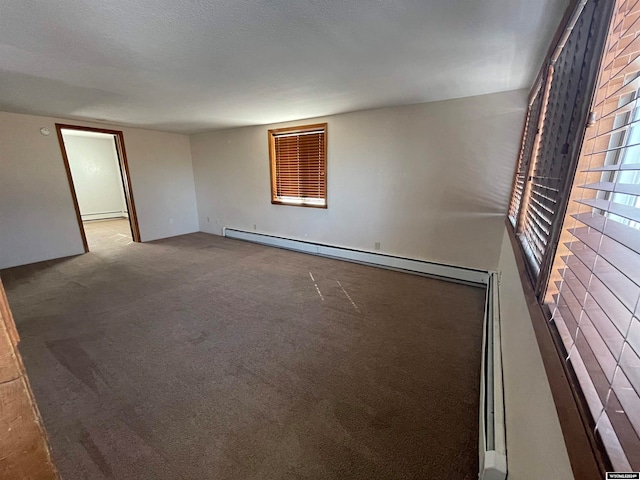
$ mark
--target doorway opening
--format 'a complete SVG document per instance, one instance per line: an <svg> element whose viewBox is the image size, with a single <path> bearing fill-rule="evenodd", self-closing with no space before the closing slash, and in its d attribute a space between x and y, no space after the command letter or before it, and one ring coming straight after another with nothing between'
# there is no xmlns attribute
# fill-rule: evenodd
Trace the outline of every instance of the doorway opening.
<svg viewBox="0 0 640 480"><path fill-rule="evenodd" d="M71 125L56 124L56 128L85 252L124 247L134 242L140 242L140 235L125 149L123 132L119 131Z"/></svg>

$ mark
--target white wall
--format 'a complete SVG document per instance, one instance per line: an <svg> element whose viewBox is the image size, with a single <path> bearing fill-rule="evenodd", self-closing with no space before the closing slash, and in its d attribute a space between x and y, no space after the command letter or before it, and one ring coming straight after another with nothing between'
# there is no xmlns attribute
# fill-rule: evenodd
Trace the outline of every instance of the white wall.
<svg viewBox="0 0 640 480"><path fill-rule="evenodd" d="M118 157L113 136L103 138L79 135L63 131L64 142L81 214L83 220L92 220L121 217L126 216L127 209Z"/></svg>
<svg viewBox="0 0 640 480"><path fill-rule="evenodd" d="M198 231L193 174L188 136L139 129L36 116L0 112L0 268L24 264L82 253L83 247L55 129L55 122L78 125L100 127L123 131L133 191L142 239L145 241ZM40 135L40 127L47 127L52 133L48 136Z"/></svg>
<svg viewBox="0 0 640 480"><path fill-rule="evenodd" d="M499 260L500 280L500 304L506 424L509 480L550 479L554 478L573 479L572 472L556 410L526 303L511 243L507 231L503 226L503 237Z"/></svg>
<svg viewBox="0 0 640 480"><path fill-rule="evenodd" d="M270 182L267 132L268 128L295 125L291 123L234 129L190 136L200 225L202 231L220 234L223 226L259 231L294 238L372 251L376 242L380 242L382 252L456 265L488 269L497 267L506 209L524 116L527 91L514 91L462 99L352 113L301 121L294 124L328 122L328 210L270 204Z"/></svg>

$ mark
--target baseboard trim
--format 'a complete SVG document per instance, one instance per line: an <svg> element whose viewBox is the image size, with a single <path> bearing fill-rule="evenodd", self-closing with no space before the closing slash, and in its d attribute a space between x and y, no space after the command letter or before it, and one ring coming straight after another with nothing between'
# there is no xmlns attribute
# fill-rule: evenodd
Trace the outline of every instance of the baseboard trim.
<svg viewBox="0 0 640 480"><path fill-rule="evenodd" d="M226 237L291 250L350 261L364 264L425 275L463 283L486 286L488 284L490 272L482 270L443 264L391 255L305 241L261 233L242 230L228 227L223 227L222 234Z"/></svg>
<svg viewBox="0 0 640 480"><path fill-rule="evenodd" d="M85 214L81 214L82 221L106 220L108 219L129 218L127 212L119 211L112 212L106 212Z"/></svg>

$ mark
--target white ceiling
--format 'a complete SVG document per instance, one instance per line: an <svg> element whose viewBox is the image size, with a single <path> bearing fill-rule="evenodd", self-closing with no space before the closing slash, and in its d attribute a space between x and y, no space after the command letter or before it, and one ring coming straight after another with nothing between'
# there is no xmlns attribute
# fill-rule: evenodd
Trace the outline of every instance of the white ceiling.
<svg viewBox="0 0 640 480"><path fill-rule="evenodd" d="M160 130L190 133L207 130L278 122L380 107L433 101L529 87L568 0L99 0L0 0L0 110L71 118L99 120Z"/></svg>

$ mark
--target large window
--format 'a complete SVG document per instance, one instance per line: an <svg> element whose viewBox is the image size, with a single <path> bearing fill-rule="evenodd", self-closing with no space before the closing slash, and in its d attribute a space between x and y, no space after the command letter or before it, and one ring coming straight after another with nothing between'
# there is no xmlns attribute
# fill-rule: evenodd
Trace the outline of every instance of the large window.
<svg viewBox="0 0 640 480"><path fill-rule="evenodd" d="M298 127L269 130L269 144L271 171L271 181L272 203L277 204L327 208L326 183L326 146L327 124L318 124Z"/></svg>
<svg viewBox="0 0 640 480"><path fill-rule="evenodd" d="M576 380L577 397L585 404L586 424L592 429L594 445L603 447L608 468L623 471L640 471L640 102L640 1L619 0L612 2L589 0L583 9L575 12L565 33L543 68L540 84L532 92L509 215L528 261L529 272L539 303L547 313L550 329L557 335L559 352L569 372Z"/></svg>

